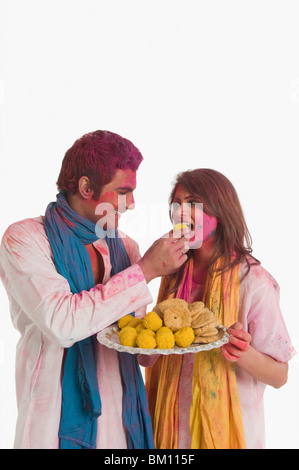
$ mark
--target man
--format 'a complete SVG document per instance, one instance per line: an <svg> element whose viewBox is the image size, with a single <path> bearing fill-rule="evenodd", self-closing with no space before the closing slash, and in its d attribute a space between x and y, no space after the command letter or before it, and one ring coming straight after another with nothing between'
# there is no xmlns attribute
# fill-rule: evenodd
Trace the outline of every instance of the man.
<svg viewBox="0 0 299 470"><path fill-rule="evenodd" d="M96 341L96 333L130 312L142 317L145 313L145 306L153 301L147 284L156 277L173 273L186 261L187 237L173 238L172 234L157 240L141 259L136 242L117 231L119 214L134 206L133 194L136 187L136 172L143 158L137 148L128 140L108 131L97 131L83 136L66 152L57 183L59 192L56 202L49 205L44 216L13 223L3 235L0 256L0 274L9 298L12 320L21 335L17 348L16 373L18 416L14 448L151 448L153 444L144 387L135 356L110 350Z"/></svg>

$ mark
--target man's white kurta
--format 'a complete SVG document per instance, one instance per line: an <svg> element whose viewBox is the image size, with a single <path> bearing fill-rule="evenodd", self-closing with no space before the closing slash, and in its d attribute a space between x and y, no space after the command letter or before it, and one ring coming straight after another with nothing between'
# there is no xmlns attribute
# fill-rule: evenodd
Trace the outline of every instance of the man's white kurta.
<svg viewBox="0 0 299 470"><path fill-rule="evenodd" d="M58 431L60 419L62 390L61 390L64 350L77 342L96 333L115 322L121 317L134 311L136 316L143 317L145 313L145 307L153 301L140 267L136 263L140 257L138 246L132 239L122 234L124 244L131 262L133 266L110 278L111 267L108 247L104 238L95 242L94 246L102 256L105 268L103 283L96 285L93 289L76 294L72 294L67 280L58 273L53 262L52 252L45 230L43 217L31 218L11 225L4 234L0 250L0 275L9 297L10 309L13 325L21 334L16 353L16 387L18 410L18 416L14 448L54 449L59 447ZM102 414L98 420L97 448L127 448L122 418L122 389L117 352L98 344L98 380L102 403Z"/></svg>

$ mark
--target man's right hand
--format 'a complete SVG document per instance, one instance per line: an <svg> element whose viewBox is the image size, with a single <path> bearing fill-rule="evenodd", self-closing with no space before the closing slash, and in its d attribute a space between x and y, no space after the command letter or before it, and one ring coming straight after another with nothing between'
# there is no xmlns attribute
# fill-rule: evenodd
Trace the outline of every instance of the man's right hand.
<svg viewBox="0 0 299 470"><path fill-rule="evenodd" d="M188 259L186 253L189 249L189 239L188 234L185 233L181 238L177 238L172 231L170 232L154 242L144 255L138 262L138 263L142 270L147 283L149 283L154 278L175 273L184 263Z"/></svg>

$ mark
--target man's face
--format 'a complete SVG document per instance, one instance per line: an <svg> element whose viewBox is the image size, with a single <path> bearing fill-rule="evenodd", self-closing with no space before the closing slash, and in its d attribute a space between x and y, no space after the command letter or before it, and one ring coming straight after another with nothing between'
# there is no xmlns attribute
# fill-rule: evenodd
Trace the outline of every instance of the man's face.
<svg viewBox="0 0 299 470"><path fill-rule="evenodd" d="M123 213L128 209L133 209L135 205L134 200L133 193L136 188L136 172L131 170L116 170L113 178L111 182L103 186L99 199L96 201L92 199L90 201L89 214L89 219L91 220L104 230L110 230L117 229L120 216Z"/></svg>

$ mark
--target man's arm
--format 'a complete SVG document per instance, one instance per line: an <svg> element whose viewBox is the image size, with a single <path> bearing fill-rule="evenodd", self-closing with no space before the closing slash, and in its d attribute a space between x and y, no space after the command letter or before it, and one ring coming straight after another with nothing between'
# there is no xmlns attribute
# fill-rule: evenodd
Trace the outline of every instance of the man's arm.
<svg viewBox="0 0 299 470"><path fill-rule="evenodd" d="M72 346L74 343L92 335L115 322L123 316L151 303L153 299L147 286L147 282L154 278L174 271L184 262L187 256L183 255L180 247L185 245L185 241L162 238L153 244L144 257L137 263L112 277L105 285L98 284L92 289L77 294L73 294L66 279L58 273L51 258L45 254L35 239L35 234L20 224L13 224L5 233L2 240L0 256L2 267L5 274L5 282L9 291L24 312L40 329L45 335L65 348Z"/></svg>
<svg viewBox="0 0 299 470"><path fill-rule="evenodd" d="M13 224L5 234L2 241L0 256L2 267L5 274L4 282L10 295L12 295L26 315L52 340L59 343L63 347L70 347L76 342L94 334L118 320L122 316L152 302L152 297L148 288L141 268L136 264L112 277L105 285L97 285L89 291L73 294L66 279L58 273L51 258L46 255L34 239L34 234L28 232L22 225Z"/></svg>

